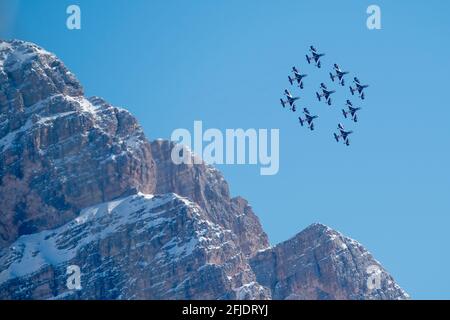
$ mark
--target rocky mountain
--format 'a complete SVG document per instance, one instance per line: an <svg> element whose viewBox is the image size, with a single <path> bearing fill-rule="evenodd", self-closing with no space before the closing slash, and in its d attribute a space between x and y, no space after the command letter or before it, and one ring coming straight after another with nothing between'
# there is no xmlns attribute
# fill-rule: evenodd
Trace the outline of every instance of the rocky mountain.
<svg viewBox="0 0 450 320"><path fill-rule="evenodd" d="M135 119L125 110L113 107L99 98L85 99L81 86L75 78L55 56L32 44L17 41L0 43L0 195L0 206L2 211L0 217L0 245L7 245L23 234L27 234L58 226L75 217L83 208L121 196L134 189L147 193L153 193L155 186L154 172L150 146Z"/></svg>
<svg viewBox="0 0 450 320"><path fill-rule="evenodd" d="M196 204L173 193L157 196L139 194L134 195L91 207L82 211L78 217L59 228L20 237L8 250L2 252L0 282L6 283L0 292L0 298L68 298L87 299L92 298L113 299L263 299L271 297L269 290L258 284L245 256L240 249L234 233L210 221L207 214ZM83 273L82 290L66 291L66 271L68 265L79 265Z"/></svg>
<svg viewBox="0 0 450 320"><path fill-rule="evenodd" d="M59 59L36 45L18 40L0 42L0 299L337 299L406 299L407 295L361 245L322 225L314 225L284 243L271 247L258 219L245 199L231 197L228 185L219 171L206 164L173 164L170 156L174 143L164 140L148 141L134 117L124 109L115 107L98 97L86 98L78 81ZM67 267L76 265L81 271L81 289L69 289ZM379 287L373 289L367 284L370 277L367 267L378 266Z"/></svg>
<svg viewBox="0 0 450 320"><path fill-rule="evenodd" d="M273 299L305 299L309 300L324 299L354 300L371 299L399 299L408 298L407 294L396 284L394 280L361 244L321 224L313 224L292 238L272 248L257 253L250 261L253 270L256 274L258 283L270 289ZM368 274L378 277L379 285L375 285L375 278L372 286L368 285L370 281Z"/></svg>

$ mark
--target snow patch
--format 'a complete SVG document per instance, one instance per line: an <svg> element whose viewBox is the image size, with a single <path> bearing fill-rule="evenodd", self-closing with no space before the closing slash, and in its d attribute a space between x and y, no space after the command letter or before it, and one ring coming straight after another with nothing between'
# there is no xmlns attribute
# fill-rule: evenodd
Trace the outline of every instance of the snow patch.
<svg viewBox="0 0 450 320"><path fill-rule="evenodd" d="M3 249L0 253L0 265L4 269L0 269L0 284L12 279L32 274L49 265L56 266L68 262L74 258L79 250L90 243L105 238L125 225L134 223L140 220L146 221L146 229L167 221L158 216L166 211L154 211L159 207L177 198L174 194L158 197L139 193L139 194L94 206L83 210L79 217L59 228L34 234L22 236L8 248ZM171 255L183 255L190 254L194 249L196 243L194 239L183 245L174 242L168 251Z"/></svg>

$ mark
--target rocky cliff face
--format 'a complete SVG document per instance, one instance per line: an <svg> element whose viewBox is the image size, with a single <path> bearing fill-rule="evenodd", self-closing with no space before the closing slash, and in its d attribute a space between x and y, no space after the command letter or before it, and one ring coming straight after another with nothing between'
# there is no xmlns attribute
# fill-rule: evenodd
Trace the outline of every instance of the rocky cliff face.
<svg viewBox="0 0 450 320"><path fill-rule="evenodd" d="M262 299L270 298L270 290L258 284L245 256L236 243L237 238L231 231L209 221L208 216L199 206L174 194L155 196L138 194L85 209L76 219L59 228L22 237L0 255L0 299L44 298L87 299L91 298L116 299ZM81 290L68 291L66 286L67 270L68 265L79 265L82 271Z"/></svg>
<svg viewBox="0 0 450 320"><path fill-rule="evenodd" d="M241 249L248 257L257 251L269 247L268 239L260 224L259 220L253 212L247 201L241 197L231 198L227 182L223 178L222 174L211 166L204 164L195 165L193 164L187 164L175 165L171 159L171 154L174 143L163 140L157 140L152 143L151 148L156 167L156 193L163 194L169 192L173 192L191 199L202 207L208 214L210 221L217 223L227 229L231 230L239 237L238 241Z"/></svg>
<svg viewBox="0 0 450 320"><path fill-rule="evenodd" d="M133 190L154 193L155 183L151 149L135 119L125 110L113 107L99 98L86 99L79 83L57 58L34 45L18 41L0 43L0 192L0 246L10 243L19 236L61 225L77 215L80 209L115 198Z"/></svg>
<svg viewBox="0 0 450 320"><path fill-rule="evenodd" d="M20 41L0 42L0 299L270 299L400 299L408 297L381 267L381 288L374 290L367 287L367 265L380 265L358 244L323 226L312 226L294 238L273 248L269 247L268 239L247 201L239 197L232 198L227 184L220 172L208 165L174 165L170 157L173 143L161 140L148 142L134 117L125 110L112 106L100 98L86 98L78 81L55 56L32 44ZM66 269L71 264L81 268L81 290L68 290Z"/></svg>
<svg viewBox="0 0 450 320"><path fill-rule="evenodd" d="M337 299L341 300L345 299L405 299L409 296L395 283L393 279L373 257L370 253L354 240L346 237L324 225L314 224L290 239L274 247L256 254L251 260L251 265L260 284L271 289L273 299Z"/></svg>

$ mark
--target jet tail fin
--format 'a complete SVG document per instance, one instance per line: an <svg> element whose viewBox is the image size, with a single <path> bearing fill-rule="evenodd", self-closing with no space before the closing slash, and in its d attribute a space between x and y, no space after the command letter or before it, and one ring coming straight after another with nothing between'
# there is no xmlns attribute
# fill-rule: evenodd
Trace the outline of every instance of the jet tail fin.
<svg viewBox="0 0 450 320"><path fill-rule="evenodd" d="M339 136L335 133L333 133L334 137L337 143L338 141L339 143Z"/></svg>

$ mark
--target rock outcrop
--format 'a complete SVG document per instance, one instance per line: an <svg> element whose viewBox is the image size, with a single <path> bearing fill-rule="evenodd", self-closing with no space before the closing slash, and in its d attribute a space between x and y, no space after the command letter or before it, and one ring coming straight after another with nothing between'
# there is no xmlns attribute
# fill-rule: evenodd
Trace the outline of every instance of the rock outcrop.
<svg viewBox="0 0 450 320"><path fill-rule="evenodd" d="M395 283L393 279L362 245L352 239L348 238L324 225L314 224L292 238L272 248L259 252L251 260L251 265L260 284L271 289L272 299L305 299L309 300L326 299L352 300L373 299L409 299L408 295Z"/></svg>
<svg viewBox="0 0 450 320"><path fill-rule="evenodd" d="M136 190L152 194L155 187L154 172L150 146L135 119L125 110L113 107L99 98L85 99L81 86L75 78L55 56L34 45L20 41L0 42L0 209L0 246L11 243L19 236L59 226L73 218L85 207L110 200Z"/></svg>
<svg viewBox="0 0 450 320"><path fill-rule="evenodd" d="M228 185L219 171L207 164L174 164L171 160L172 142L161 140L149 142L134 117L126 110L115 107L98 97L86 98L81 86L72 73L52 54L33 44L21 41L0 42L0 299L337 299L406 299L407 295L361 245L322 225L314 225L284 243L271 247L258 219L245 199L231 196ZM71 290L67 285L67 266L78 265L81 271L81 290ZM366 269L371 266L379 266L380 287L374 289L367 284L371 275Z"/></svg>
<svg viewBox="0 0 450 320"><path fill-rule="evenodd" d="M209 221L206 213L197 205L174 194L155 196L138 194L85 209L76 219L59 228L21 237L11 247L0 254L0 299L88 299L93 298L114 299L270 299L270 290L258 284L245 256L237 245L235 236L231 231ZM66 287L67 269L71 265L78 265L82 271L80 290L70 290Z"/></svg>
<svg viewBox="0 0 450 320"><path fill-rule="evenodd" d="M241 249L247 256L251 256L259 250L269 247L269 243L268 238L262 228L258 218L253 212L247 201L241 197L231 198L228 185L220 172L210 165L204 164L185 164L175 165L171 159L172 148L174 147L174 143L166 140L157 140L151 143L156 169L156 193L163 194L168 192L172 192L191 199L202 207L208 214L210 221L217 223L227 229L231 229L239 238L238 241Z"/></svg>

